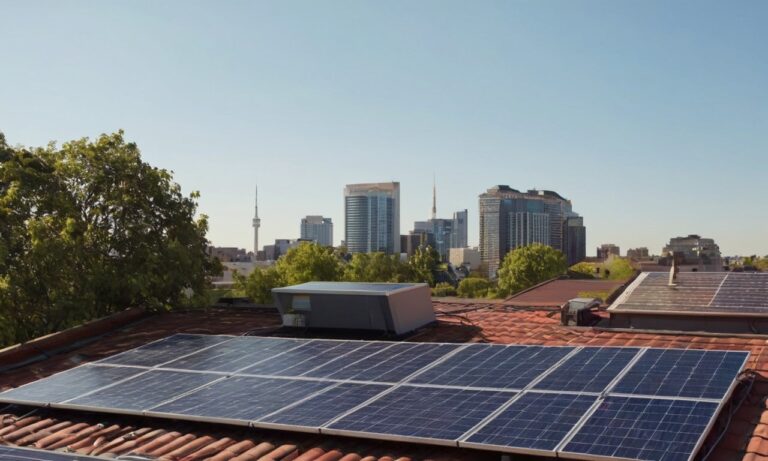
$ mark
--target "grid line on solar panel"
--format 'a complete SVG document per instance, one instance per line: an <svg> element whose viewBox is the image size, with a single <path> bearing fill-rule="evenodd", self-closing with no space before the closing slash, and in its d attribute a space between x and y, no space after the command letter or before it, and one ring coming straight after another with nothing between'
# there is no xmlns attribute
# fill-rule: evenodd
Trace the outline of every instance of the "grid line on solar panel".
<svg viewBox="0 0 768 461"><path fill-rule="evenodd" d="M321 427L321 433L344 435L349 435L390 440L411 441L434 444L455 446L457 440L514 396L515 392L505 391L457 390L453 389L415 387L404 384L396 387L363 406Z"/></svg>
<svg viewBox="0 0 768 461"><path fill-rule="evenodd" d="M560 364L532 386L533 389L546 390L601 393L621 374L642 349L637 348L619 347L584 347Z"/></svg>
<svg viewBox="0 0 768 461"><path fill-rule="evenodd" d="M304 342L294 339L255 337L237 337L230 340L163 364L160 368L183 370L232 373L252 366L280 355L290 350L301 346Z"/></svg>
<svg viewBox="0 0 768 461"><path fill-rule="evenodd" d="M523 389L538 377L573 351L574 347L558 347L487 345L483 344L465 348L435 366L421 371L407 381L413 384L429 384L469 388L494 389Z"/></svg>
<svg viewBox="0 0 768 461"><path fill-rule="evenodd" d="M98 411L109 410L115 412L124 412L134 414L140 414L145 410L179 397L218 380L224 379L221 375L204 373L163 370L152 370L110 386L66 401L56 406L71 408L85 408Z"/></svg>
<svg viewBox="0 0 768 461"><path fill-rule="evenodd" d="M495 448L505 451L534 454L553 454L555 449L569 432L574 428L588 409L594 404L599 397L581 394L557 394L526 391L510 402L479 427L466 434L460 441L459 446L484 449Z"/></svg>
<svg viewBox="0 0 768 461"><path fill-rule="evenodd" d="M339 384L325 381L287 379L283 378L265 378L246 376L233 376L213 383L147 410L145 415L204 421L218 421L234 424L248 425L253 421L310 397L324 389Z"/></svg>
<svg viewBox="0 0 768 461"><path fill-rule="evenodd" d="M274 357L239 370L236 374L249 375L272 376L299 376L311 370L341 357L348 353L365 346L366 342L362 341L311 340L298 347L286 351Z"/></svg>
<svg viewBox="0 0 768 461"><path fill-rule="evenodd" d="M559 452L566 457L570 454L586 455L602 459L619 458L658 461L687 461L691 459L700 445L700 441L706 435L719 408L718 403L665 399L651 399L636 397L618 397L610 396L602 401Z"/></svg>
<svg viewBox="0 0 768 461"><path fill-rule="evenodd" d="M188 355L235 338L231 336L176 334L175 335L161 339L133 349L103 359L96 363L119 365L128 365L148 367L156 367Z"/></svg>
<svg viewBox="0 0 768 461"><path fill-rule="evenodd" d="M110 367L93 364L88 364L64 371L43 379L26 384L17 388L0 393L0 401L15 403L24 403L33 405L44 406L62 402L101 389L109 387L130 378L147 372L143 369L128 367Z"/></svg>
<svg viewBox="0 0 768 461"><path fill-rule="evenodd" d="M688 397L692 398L720 400L726 396L749 356L749 352L733 351L664 349L647 349L639 359L616 384L611 390L612 393L629 394L644 396Z"/></svg>
<svg viewBox="0 0 768 461"><path fill-rule="evenodd" d="M89 456L70 453L66 453L34 449L23 447L13 447L5 445L0 445L0 458L4 461L78 461L103 460L103 458Z"/></svg>

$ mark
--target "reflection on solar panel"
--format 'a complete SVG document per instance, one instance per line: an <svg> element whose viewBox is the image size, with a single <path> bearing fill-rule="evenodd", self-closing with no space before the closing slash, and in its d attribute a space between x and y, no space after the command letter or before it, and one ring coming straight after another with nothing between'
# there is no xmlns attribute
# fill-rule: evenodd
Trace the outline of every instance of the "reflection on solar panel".
<svg viewBox="0 0 768 461"><path fill-rule="evenodd" d="M574 428L581 418L598 398L594 396L571 394L557 394L529 392L523 394L507 408L465 440L465 447L474 444L486 447L494 446L504 448L514 447L529 450L533 453L541 451L550 454L570 431Z"/></svg>
<svg viewBox="0 0 768 461"><path fill-rule="evenodd" d="M614 387L613 392L639 395L722 399L726 394L732 382L732 378L743 368L746 357L740 352L662 349L651 349L646 351L626 375Z"/></svg>
<svg viewBox="0 0 768 461"><path fill-rule="evenodd" d="M152 370L147 373L142 374L109 387L102 389L90 394L67 401L66 404L82 407L93 407L140 412L184 393L222 378L220 375L160 370Z"/></svg>
<svg viewBox="0 0 768 461"><path fill-rule="evenodd" d="M398 440L428 439L448 442L455 441L515 395L511 392L458 390L445 388L413 387L405 385L387 394L383 395L371 403L330 424L328 433L355 433L365 436L378 435L382 438L392 438L396 436Z"/></svg>
<svg viewBox="0 0 768 461"><path fill-rule="evenodd" d="M89 456L77 455L70 453L66 453L49 451L0 445L0 459L4 461L90 461L100 459L104 459Z"/></svg>
<svg viewBox="0 0 768 461"><path fill-rule="evenodd" d="M390 293L399 290L419 286L419 284L397 283L369 283L347 282L307 282L307 283L286 287L278 288L273 291L278 292L289 293L293 292L304 293L310 292L347 293L357 293L361 292L372 293Z"/></svg>
<svg viewBox="0 0 768 461"><path fill-rule="evenodd" d="M522 389L537 377L571 352L575 348L563 347L478 345L460 351L438 365L422 372L408 382L452 386L493 388L506 389Z"/></svg>
<svg viewBox="0 0 768 461"><path fill-rule="evenodd" d="M615 457L631 459L662 461L687 461L694 453L702 433L704 433L718 409L718 403L676 400L616 397L608 397L599 406L596 411L579 430L563 450L563 454L574 453L610 458Z"/></svg>
<svg viewBox="0 0 768 461"><path fill-rule="evenodd" d="M0 394L2 401L13 403L23 403L27 402L48 405L52 403L58 403L113 384L119 381L142 373L147 370L135 368L98 366L94 365L84 365L52 376L46 379L33 382L15 389L10 390Z"/></svg>
<svg viewBox="0 0 768 461"><path fill-rule="evenodd" d="M177 334L161 340L107 358L100 361L101 363L150 367L160 365L197 351L232 339L230 336Z"/></svg>
<svg viewBox="0 0 768 461"><path fill-rule="evenodd" d="M344 413L350 410L382 392L390 388L390 386L378 384L363 384L343 383L322 392L296 406L290 407L259 420L255 425L260 426L268 426L268 423L292 426L315 428L322 426Z"/></svg>
<svg viewBox="0 0 768 461"><path fill-rule="evenodd" d="M608 347L604 348L586 347L568 359L540 382L535 385L534 389L587 392L602 392L614 378L616 378L640 350L636 348L622 348Z"/></svg>
<svg viewBox="0 0 768 461"><path fill-rule="evenodd" d="M213 418L247 423L260 418L332 385L333 383L318 381L299 381L269 378L245 377L236 376L215 383L150 410L152 414L164 414L193 416L199 418Z"/></svg>
<svg viewBox="0 0 768 461"><path fill-rule="evenodd" d="M281 339L277 338L177 335L93 364L82 366L0 394L0 402L81 409L314 432L563 457L623 456L629 459L686 460L695 453L735 385L735 379L747 360L747 352L622 348L516 346L512 345L415 343Z"/></svg>
<svg viewBox="0 0 768 461"><path fill-rule="evenodd" d="M608 310L617 312L626 311L648 311L700 313L717 313L768 314L768 273L732 273L728 272L718 273L692 272L678 273L675 287L668 286L669 274L660 272L643 273Z"/></svg>

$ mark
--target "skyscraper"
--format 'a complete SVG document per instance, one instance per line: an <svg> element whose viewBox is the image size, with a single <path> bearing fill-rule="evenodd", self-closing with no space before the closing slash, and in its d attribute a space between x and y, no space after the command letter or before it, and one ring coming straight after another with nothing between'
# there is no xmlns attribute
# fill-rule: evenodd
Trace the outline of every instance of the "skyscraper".
<svg viewBox="0 0 768 461"><path fill-rule="evenodd" d="M582 218L572 211L571 202L553 191L533 190L522 192L505 185L500 185L491 188L479 196L480 226L480 247L481 259L490 276L495 276L501 261L508 252L518 247L535 243L545 244L563 252L569 262L578 258L586 252L585 231Z"/></svg>
<svg viewBox="0 0 768 461"><path fill-rule="evenodd" d="M466 248L468 245L468 212L465 208L464 210L454 212L453 217L453 223L450 247L453 248Z"/></svg>
<svg viewBox="0 0 768 461"><path fill-rule="evenodd" d="M384 252L390 254L400 254L400 244L399 200L400 190L399 182L381 183L353 184L345 186L345 240L348 251L352 253Z"/></svg>
<svg viewBox="0 0 768 461"><path fill-rule="evenodd" d="M312 240L323 246L333 246L333 224L331 218L327 218L314 215L316 216L307 216L301 220L300 239Z"/></svg>
<svg viewBox="0 0 768 461"><path fill-rule="evenodd" d="M258 215L258 189L256 185L255 194L255 212L254 217L252 221L252 225L254 229L254 261L259 251L259 240L258 236L260 225L260 219Z"/></svg>

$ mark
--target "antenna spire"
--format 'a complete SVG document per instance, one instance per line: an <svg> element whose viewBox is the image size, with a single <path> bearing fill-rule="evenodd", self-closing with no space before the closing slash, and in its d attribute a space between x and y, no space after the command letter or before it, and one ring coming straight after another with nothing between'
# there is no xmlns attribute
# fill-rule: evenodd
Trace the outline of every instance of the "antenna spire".
<svg viewBox="0 0 768 461"><path fill-rule="evenodd" d="M432 209L431 216L433 220L436 219L436 188L435 177L433 173L433 196Z"/></svg>

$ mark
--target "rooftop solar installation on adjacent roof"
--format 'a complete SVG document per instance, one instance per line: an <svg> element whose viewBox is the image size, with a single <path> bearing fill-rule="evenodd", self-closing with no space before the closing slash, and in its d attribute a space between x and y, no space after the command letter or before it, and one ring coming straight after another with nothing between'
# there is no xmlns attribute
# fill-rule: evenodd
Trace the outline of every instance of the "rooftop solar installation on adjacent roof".
<svg viewBox="0 0 768 461"><path fill-rule="evenodd" d="M94 364L84 365L0 394L0 402L122 413L300 431L436 444L517 453L583 458L618 457L648 460L689 460L698 450L719 412L731 394L747 358L747 352L605 347L553 347L506 345L346 341L252 337L176 335Z"/></svg>
<svg viewBox="0 0 768 461"><path fill-rule="evenodd" d="M307 282L307 283L285 287L276 288L272 291L279 293L292 293L301 294L308 293L349 294L386 295L401 290L417 287L424 286L424 284L394 283L369 283L347 282Z"/></svg>
<svg viewBox="0 0 768 461"><path fill-rule="evenodd" d="M679 273L674 286L669 286L669 274L665 272L650 272L641 274L614 303L608 310L614 312L648 312L702 314L747 315L768 315L768 273L696 272Z"/></svg>
<svg viewBox="0 0 768 461"><path fill-rule="evenodd" d="M53 451L41 450L0 445L0 460L7 461L89 461L103 459L94 457Z"/></svg>

